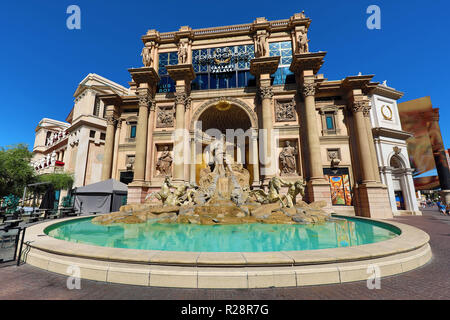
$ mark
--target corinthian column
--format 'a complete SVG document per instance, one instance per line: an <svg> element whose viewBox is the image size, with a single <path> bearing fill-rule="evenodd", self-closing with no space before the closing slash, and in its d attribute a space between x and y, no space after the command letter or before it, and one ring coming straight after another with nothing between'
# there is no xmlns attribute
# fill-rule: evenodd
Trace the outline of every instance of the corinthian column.
<svg viewBox="0 0 450 320"><path fill-rule="evenodd" d="M261 103L262 129L262 139L260 140L259 147L262 152L260 152L261 172L264 177L265 182L276 174L275 169L275 145L273 145L274 140L273 123L273 112L272 108L273 94L273 90L271 86L271 80L270 75L276 72L279 64L280 57L264 57L262 53L264 53L267 42L265 37L259 37L258 40L260 43L260 49L259 47L261 57L251 59L250 72L258 78L259 96Z"/></svg>
<svg viewBox="0 0 450 320"><path fill-rule="evenodd" d="M151 92L146 88L140 88L137 92L139 100L139 110L137 127L136 132L136 149L134 169L134 181L141 182L145 181L145 174L146 154L147 142L148 120L148 116L149 108L151 100Z"/></svg>
<svg viewBox="0 0 450 320"><path fill-rule="evenodd" d="M104 152L104 156L102 168L102 180L109 180L112 176L113 156L115 145L115 134L118 115L118 110L122 102L120 97L116 94L112 94L108 95L103 95L99 97L104 103L106 110L106 116L107 124L105 142Z"/></svg>
<svg viewBox="0 0 450 320"><path fill-rule="evenodd" d="M184 181L185 174L184 170L185 166L184 155L185 151L184 145L185 135L184 137L185 127L185 111L186 105L187 95L184 91L184 85L182 89L178 88L175 95L176 115L176 130L174 140L174 164L173 177L175 182L179 182Z"/></svg>
<svg viewBox="0 0 450 320"><path fill-rule="evenodd" d="M104 157L102 169L102 181L107 180L111 178L114 146L115 134L115 126L117 121L114 115L114 106L108 106L107 111L107 118L106 116L107 123L105 143L104 152Z"/></svg>
<svg viewBox="0 0 450 320"><path fill-rule="evenodd" d="M260 147L263 151L261 155L262 157L264 173L264 180L270 179L270 178L275 175L275 153L274 151L275 145L272 145L274 137L273 136L273 124L272 105L273 91L272 87L266 84L266 85L259 88L261 102L262 108L262 120L263 138Z"/></svg>
<svg viewBox="0 0 450 320"><path fill-rule="evenodd" d="M310 180L324 180L320 146L319 131L317 124L317 118L315 104L315 86L314 81L304 82L302 90L302 94L304 98L305 108L305 124L307 135L306 137L309 150L308 155L308 162L310 170Z"/></svg>
<svg viewBox="0 0 450 320"><path fill-rule="evenodd" d="M363 110L363 115L364 115L367 134L369 146L370 146L372 165L373 172L375 181L379 183L381 183L381 181L378 162L375 147L372 131L372 125L370 119L370 110L371 108L368 104Z"/></svg>
<svg viewBox="0 0 450 320"><path fill-rule="evenodd" d="M190 103L189 89L192 81L195 77L192 64L177 64L179 65L167 66L167 70L171 78L176 82L175 103L176 113L175 117L176 123L176 129L174 133L174 148L173 179L175 183L180 183L185 181L185 168L187 163L189 163L189 154L190 148L188 139L189 139L188 133L186 129L185 116L186 118L186 109Z"/></svg>
<svg viewBox="0 0 450 320"><path fill-rule="evenodd" d="M369 112L366 110L370 110L367 100L357 100L352 103L351 108L353 112L354 116L354 123L356 131L359 156L360 163L362 170L362 182L366 184L375 182L371 149L369 143L370 143L366 126L366 121L364 116L364 112Z"/></svg>

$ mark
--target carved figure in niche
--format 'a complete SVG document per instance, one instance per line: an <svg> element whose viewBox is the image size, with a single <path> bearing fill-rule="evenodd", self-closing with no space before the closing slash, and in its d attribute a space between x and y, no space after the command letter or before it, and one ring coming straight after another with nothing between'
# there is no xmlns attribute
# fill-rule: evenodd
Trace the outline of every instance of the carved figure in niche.
<svg viewBox="0 0 450 320"><path fill-rule="evenodd" d="M164 146L163 151L161 155L158 159L156 164L156 168L160 173L161 176L171 176L171 170L173 159L170 153L169 148L168 146Z"/></svg>
<svg viewBox="0 0 450 320"><path fill-rule="evenodd" d="M141 54L142 58L143 65L146 67L150 67L151 66L153 61L152 56L152 45L149 41L149 43L146 43L143 49Z"/></svg>
<svg viewBox="0 0 450 320"><path fill-rule="evenodd" d="M307 39L307 32L306 30L302 30L299 32L298 41L298 47L297 49L298 53L309 53L309 39Z"/></svg>
<svg viewBox="0 0 450 320"><path fill-rule="evenodd" d="M226 171L232 172L231 166L233 162L229 154L228 155L226 150L227 144L225 140L225 135L222 134L220 139L213 141L210 145L210 154L211 156L209 161L209 165L214 167L211 172L216 173L220 176L225 176Z"/></svg>
<svg viewBox="0 0 450 320"><path fill-rule="evenodd" d="M266 39L265 35L259 35L257 38L257 53L258 57L262 57L266 56L266 47L265 45Z"/></svg>
<svg viewBox="0 0 450 320"><path fill-rule="evenodd" d="M187 43L185 42L181 42L179 43L178 54L178 59L179 59L178 63L181 64L186 64L187 62L187 53L188 55L187 48Z"/></svg>
<svg viewBox="0 0 450 320"><path fill-rule="evenodd" d="M291 175L296 174L296 157L298 153L297 149L296 148L291 146L289 141L286 141L286 145L285 146L280 153L279 158L280 158L281 170L281 174L284 175Z"/></svg>

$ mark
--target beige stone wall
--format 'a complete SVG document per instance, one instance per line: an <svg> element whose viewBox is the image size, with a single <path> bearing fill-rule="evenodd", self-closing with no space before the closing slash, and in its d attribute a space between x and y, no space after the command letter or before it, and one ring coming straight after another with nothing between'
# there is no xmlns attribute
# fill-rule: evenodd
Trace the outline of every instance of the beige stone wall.
<svg viewBox="0 0 450 320"><path fill-rule="evenodd" d="M85 185L87 185L101 181L101 175L103 162L104 152L104 144L97 144L93 141L89 141L87 161L85 180Z"/></svg>

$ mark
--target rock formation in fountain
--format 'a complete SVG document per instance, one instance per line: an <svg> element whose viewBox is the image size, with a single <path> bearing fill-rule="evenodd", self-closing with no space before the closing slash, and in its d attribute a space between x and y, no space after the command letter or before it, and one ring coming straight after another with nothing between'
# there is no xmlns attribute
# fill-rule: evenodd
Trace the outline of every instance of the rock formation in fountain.
<svg viewBox="0 0 450 320"><path fill-rule="evenodd" d="M170 177L166 177L160 190L148 195L144 204L134 204L122 206L119 211L94 218L92 222L104 225L116 223L143 223L149 220L162 223L185 223L209 225L222 224L263 223L278 224L317 223L324 222L330 219L330 215L322 209L326 206L326 202L316 202L308 204L303 201L297 201L298 195L304 196L305 185L303 180L292 182L285 181L279 177L273 177L270 181L268 187L268 193L260 189L250 190L250 174L241 164L233 163L231 157L219 149L214 152L214 161L211 166L201 170L198 186L184 184L176 186L172 184ZM282 187L287 188L287 193L282 196L281 191Z"/></svg>

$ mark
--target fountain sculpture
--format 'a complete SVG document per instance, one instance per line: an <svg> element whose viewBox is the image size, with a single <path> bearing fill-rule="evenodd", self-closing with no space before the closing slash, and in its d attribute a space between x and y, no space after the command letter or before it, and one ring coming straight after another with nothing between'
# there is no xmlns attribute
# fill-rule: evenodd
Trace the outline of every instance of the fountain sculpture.
<svg viewBox="0 0 450 320"><path fill-rule="evenodd" d="M106 225L114 223L143 223L149 220L153 220L163 223L185 223L210 225L221 224L261 223L282 224L311 223L325 222L331 218L330 214L322 209L326 206L326 202L316 202L308 204L302 200L297 202L298 195L304 196L305 184L303 180L289 182L275 176L268 182L268 193L260 189L251 190L249 185L250 173L241 164L233 162L232 157L225 152L224 143L220 139L216 145L211 148L212 161L210 166L202 169L200 173L199 186L186 184L174 185L167 175L160 190L149 194L144 204L133 204L122 206L120 211L97 217L93 219L94 223ZM287 188L287 194L281 194L282 187Z"/></svg>

